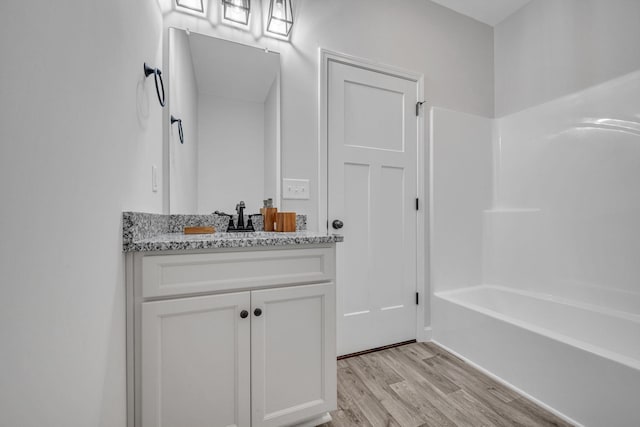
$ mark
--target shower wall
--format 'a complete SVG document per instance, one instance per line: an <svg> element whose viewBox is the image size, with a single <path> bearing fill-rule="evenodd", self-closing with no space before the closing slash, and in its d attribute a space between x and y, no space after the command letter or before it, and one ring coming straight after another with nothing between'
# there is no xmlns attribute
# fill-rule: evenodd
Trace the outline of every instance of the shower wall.
<svg viewBox="0 0 640 427"><path fill-rule="evenodd" d="M637 404L640 391L640 170L640 71L496 120L439 110L432 111L432 177L431 306L434 341L483 369L567 419L571 424L591 426L640 426L640 409Z"/></svg>
<svg viewBox="0 0 640 427"><path fill-rule="evenodd" d="M432 241L432 292L484 284L498 285L601 304L640 314L640 71L496 120L439 109L432 110Z"/></svg>
<svg viewBox="0 0 640 427"><path fill-rule="evenodd" d="M483 211L490 208L492 203L493 157L492 148L493 120L482 117L434 107L431 112L431 144L430 163L431 178L430 183L431 207L431 289L435 292L481 284L483 273Z"/></svg>
<svg viewBox="0 0 640 427"><path fill-rule="evenodd" d="M640 71L497 120L494 149L496 164L494 208L484 213L484 282L553 293L580 292L585 289L640 293Z"/></svg>

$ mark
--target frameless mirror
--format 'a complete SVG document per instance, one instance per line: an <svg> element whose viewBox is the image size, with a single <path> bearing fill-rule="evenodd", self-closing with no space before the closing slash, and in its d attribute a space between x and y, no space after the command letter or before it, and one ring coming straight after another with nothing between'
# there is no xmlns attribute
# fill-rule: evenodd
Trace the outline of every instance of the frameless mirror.
<svg viewBox="0 0 640 427"><path fill-rule="evenodd" d="M169 156L169 208L171 214L209 214L217 210L233 213L237 203L243 199L247 207L246 213L258 212L264 199L273 198L275 205L279 203L280 157L280 58L278 53L175 28L169 28L169 114L172 120L167 120Z"/></svg>

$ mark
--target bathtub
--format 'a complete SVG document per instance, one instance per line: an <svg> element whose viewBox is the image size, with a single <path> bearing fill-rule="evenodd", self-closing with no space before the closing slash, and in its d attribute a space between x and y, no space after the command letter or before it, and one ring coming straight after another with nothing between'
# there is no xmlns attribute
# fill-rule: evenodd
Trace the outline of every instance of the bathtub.
<svg viewBox="0 0 640 427"><path fill-rule="evenodd" d="M567 295L554 296L498 286L485 285L434 293L432 302L433 338L435 342L500 380L573 424L589 426L640 426L640 309L633 301L633 294L624 299L614 295L609 299L599 295L597 301L590 301L585 292L573 300Z"/></svg>

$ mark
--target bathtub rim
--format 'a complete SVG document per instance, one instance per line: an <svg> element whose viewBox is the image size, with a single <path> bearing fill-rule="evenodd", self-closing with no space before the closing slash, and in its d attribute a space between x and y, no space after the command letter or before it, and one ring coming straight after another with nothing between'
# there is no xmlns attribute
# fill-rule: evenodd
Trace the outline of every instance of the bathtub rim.
<svg viewBox="0 0 640 427"><path fill-rule="evenodd" d="M601 347L533 324L525 321L508 316L480 305L458 300L454 296L473 290L496 290L528 297L590 311L595 311L602 314L620 318L640 324L640 320L629 318L626 314L622 316L617 316L601 310L592 310L588 303L586 308L580 303L567 303L553 296L546 297L547 294L542 294L514 289L498 285L488 285L484 284L444 291L434 292L434 296L450 303L456 304L470 310L474 310L482 314L519 327L561 343L569 345L615 362L636 370L640 371L640 360L611 351ZM434 298L432 304L438 303Z"/></svg>
<svg viewBox="0 0 640 427"><path fill-rule="evenodd" d="M464 293L470 290L492 289L520 295L546 301L550 301L555 303L562 304L586 310L598 312L598 313L631 321L635 323L640 323L640 311L638 314L627 311L601 306L594 304L548 293L529 290L519 289L502 285L486 283L488 284L475 285L447 290L434 292L435 296L446 295L456 295L460 293ZM639 294L632 293L635 296Z"/></svg>

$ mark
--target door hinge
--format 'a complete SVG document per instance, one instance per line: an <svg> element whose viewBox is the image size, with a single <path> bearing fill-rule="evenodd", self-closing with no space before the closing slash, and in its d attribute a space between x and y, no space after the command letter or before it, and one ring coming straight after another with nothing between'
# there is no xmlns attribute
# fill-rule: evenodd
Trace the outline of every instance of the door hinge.
<svg viewBox="0 0 640 427"><path fill-rule="evenodd" d="M416 198L416 204L415 204L417 212L419 209L419 198Z"/></svg>
<svg viewBox="0 0 640 427"><path fill-rule="evenodd" d="M417 102L416 105L416 116L419 117L420 115L420 107L426 102L424 101L420 102Z"/></svg>
<svg viewBox="0 0 640 427"><path fill-rule="evenodd" d="M416 305L419 305L419 294L417 291L415 294L415 299Z"/></svg>

